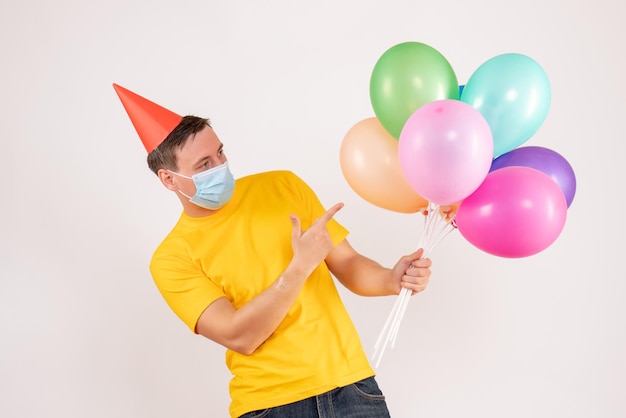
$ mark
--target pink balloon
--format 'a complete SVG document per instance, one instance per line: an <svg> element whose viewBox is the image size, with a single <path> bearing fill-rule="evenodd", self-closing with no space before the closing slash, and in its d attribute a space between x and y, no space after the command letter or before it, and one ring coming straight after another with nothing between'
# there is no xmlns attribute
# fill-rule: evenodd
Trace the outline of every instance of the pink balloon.
<svg viewBox="0 0 626 418"><path fill-rule="evenodd" d="M429 201L442 205L448 205L459 201L470 195L481 183L488 173L491 165L494 145L489 125L480 112L466 103L455 100L438 100L426 104L417 109L406 122L400 134L398 148L400 164L404 175L415 191Z"/></svg>
<svg viewBox="0 0 626 418"><path fill-rule="evenodd" d="M458 208L455 221L460 232L471 244L488 253L501 257L518 258L533 255L545 249L555 241L563 229L567 214L567 205L565 197L557 183L541 171L532 168L520 166L512 166L499 169L488 174L484 181L476 191L461 202Z"/></svg>

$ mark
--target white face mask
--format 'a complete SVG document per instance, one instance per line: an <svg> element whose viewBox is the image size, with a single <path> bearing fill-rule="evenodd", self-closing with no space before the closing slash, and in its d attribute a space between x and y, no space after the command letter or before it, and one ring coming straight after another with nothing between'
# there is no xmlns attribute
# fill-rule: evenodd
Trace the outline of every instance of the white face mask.
<svg viewBox="0 0 626 418"><path fill-rule="evenodd" d="M196 194L191 197L179 190L177 191L189 199L190 202L206 209L216 210L220 208L230 200L234 189L235 181L226 161L221 165L209 169L193 175L190 177L168 170L171 173L184 178L192 179L196 188Z"/></svg>

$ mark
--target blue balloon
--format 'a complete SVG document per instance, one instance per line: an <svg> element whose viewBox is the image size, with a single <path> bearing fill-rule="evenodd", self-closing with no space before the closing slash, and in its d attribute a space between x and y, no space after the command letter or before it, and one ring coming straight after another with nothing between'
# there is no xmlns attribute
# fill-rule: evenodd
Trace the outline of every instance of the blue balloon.
<svg viewBox="0 0 626 418"><path fill-rule="evenodd" d="M550 106L551 94L550 82L542 67L530 57L515 53L509 53L496 56L482 64L471 76L464 87L460 100L470 105L479 111L487 121L491 129L494 142L494 158L516 148L528 140L539 128L545 120Z"/></svg>

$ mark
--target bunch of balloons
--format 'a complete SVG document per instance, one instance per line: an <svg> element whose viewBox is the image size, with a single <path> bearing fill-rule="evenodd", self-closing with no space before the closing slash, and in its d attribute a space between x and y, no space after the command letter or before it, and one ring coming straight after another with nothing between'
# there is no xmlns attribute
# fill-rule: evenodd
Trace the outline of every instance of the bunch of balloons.
<svg viewBox="0 0 626 418"><path fill-rule="evenodd" d="M345 178L356 193L374 205L401 213L426 212L429 204L447 208L460 232L471 244L488 253L504 257L526 257L540 252L554 242L564 227L567 211L575 195L576 183L574 171L566 159L555 151L542 147L521 147L542 125L549 110L551 95L549 79L540 65L528 56L516 53L506 53L491 58L477 68L465 85L460 85L449 61L433 47L419 42L404 42L389 48L377 61L370 78L370 97L375 116L358 122L345 134L340 151L340 163Z"/></svg>
<svg viewBox="0 0 626 418"><path fill-rule="evenodd" d="M550 82L542 67L530 57L516 53L506 53L491 58L478 67L464 85L460 85L449 61L437 50L421 42L404 42L389 48L377 61L370 78L370 98L375 116L358 122L345 135L340 151L340 164L345 178L355 192L374 205L397 212L408 213L420 212L426 215L425 235L436 243L441 239L430 224L444 219L443 235L456 227L465 239L480 250L496 256L512 258L526 257L544 250L556 240L564 227L567 211L575 195L576 181L573 169L564 157L550 149L536 146L521 147L542 125L547 115L551 99ZM399 321L406 306L406 295L402 295L387 323L383 345L395 338Z"/></svg>

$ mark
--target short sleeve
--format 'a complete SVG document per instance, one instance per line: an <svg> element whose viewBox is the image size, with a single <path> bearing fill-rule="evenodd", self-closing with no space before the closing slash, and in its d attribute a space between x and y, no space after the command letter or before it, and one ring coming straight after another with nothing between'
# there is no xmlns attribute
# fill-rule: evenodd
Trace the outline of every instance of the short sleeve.
<svg viewBox="0 0 626 418"><path fill-rule="evenodd" d="M206 308L217 299L226 296L221 288L209 279L195 263L181 251L185 246L164 242L154 253L150 266L150 270L154 281L159 291L169 306L180 319L195 333L197 321Z"/></svg>

